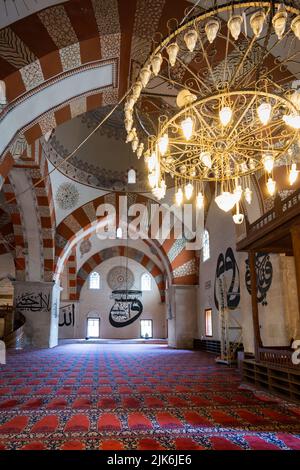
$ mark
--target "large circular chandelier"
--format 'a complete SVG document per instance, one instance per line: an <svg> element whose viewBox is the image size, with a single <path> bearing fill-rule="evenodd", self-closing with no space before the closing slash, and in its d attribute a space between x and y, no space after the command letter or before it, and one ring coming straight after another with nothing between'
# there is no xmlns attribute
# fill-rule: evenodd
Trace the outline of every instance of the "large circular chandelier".
<svg viewBox="0 0 300 470"><path fill-rule="evenodd" d="M251 175L258 171L265 172L267 191L273 196L277 188L272 171L277 162L286 162L291 185L298 179L297 158L300 122L300 89L297 80L300 64L300 11L290 4L266 1L253 2L234 2L205 11L181 25L170 26L168 36L154 45L153 51L142 66L127 98L125 106L125 125L128 140L139 158L143 155L149 172L148 179L154 195L159 199L165 198L168 179L175 188L175 200L178 205L195 198L199 208L204 204L204 182L215 181L215 201L222 210L229 211L236 207L236 212L233 217L235 223L242 223L244 218L240 210L241 197L251 204ZM158 107L153 115L155 131L145 138L139 117L147 100L162 96L166 105Z"/></svg>

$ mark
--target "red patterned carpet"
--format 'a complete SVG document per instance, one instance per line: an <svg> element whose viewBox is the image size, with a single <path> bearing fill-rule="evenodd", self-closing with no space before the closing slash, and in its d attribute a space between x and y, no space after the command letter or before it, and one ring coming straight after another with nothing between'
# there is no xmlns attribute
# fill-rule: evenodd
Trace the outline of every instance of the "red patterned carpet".
<svg viewBox="0 0 300 470"><path fill-rule="evenodd" d="M250 390L239 389L240 380L237 372L216 364L211 356L200 352L171 350L163 345L115 344L69 344L50 350L9 353L7 366L1 366L0 385L0 449L166 449L236 449L300 449L300 408L293 404L262 396L258 400Z"/></svg>

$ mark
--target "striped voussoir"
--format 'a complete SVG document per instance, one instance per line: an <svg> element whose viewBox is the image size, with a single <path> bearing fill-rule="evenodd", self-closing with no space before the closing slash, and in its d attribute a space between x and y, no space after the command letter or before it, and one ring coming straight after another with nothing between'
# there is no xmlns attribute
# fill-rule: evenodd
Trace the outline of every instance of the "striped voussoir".
<svg viewBox="0 0 300 470"><path fill-rule="evenodd" d="M165 302L165 289L164 274L157 264L142 252L132 247L118 246L113 246L100 251L91 256L81 267L78 271L76 280L77 288L77 299L79 300L82 287L91 272L103 262L114 257L121 256L134 260L143 266L153 277L159 290L161 301ZM70 283L69 285L71 289Z"/></svg>
<svg viewBox="0 0 300 470"><path fill-rule="evenodd" d="M78 208L65 218L59 225L56 232L56 244L55 248L56 258L56 267L59 260L69 248L70 244L76 242L77 239L93 226L96 232L96 226L100 219L96 214L98 206L106 202L110 202L115 204L116 214L117 219L116 224L118 226L119 202L119 197L125 194L115 194L111 193L97 198ZM154 244L160 253L160 258L163 259L168 266L172 276L172 283L180 285L194 285L198 283L198 258L195 251L186 248L186 241L181 239L180 246L178 247L179 243L178 239L174 238L174 231L171 229L170 238L162 241L154 240ZM147 204L150 198L140 195L135 195L134 202L138 204ZM151 233L151 225L149 228L149 237Z"/></svg>

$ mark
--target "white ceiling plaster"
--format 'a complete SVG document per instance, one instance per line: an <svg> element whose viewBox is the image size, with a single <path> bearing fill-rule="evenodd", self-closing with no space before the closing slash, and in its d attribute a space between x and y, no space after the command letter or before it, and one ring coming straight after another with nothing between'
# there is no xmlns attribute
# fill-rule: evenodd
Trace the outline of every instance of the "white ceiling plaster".
<svg viewBox="0 0 300 470"><path fill-rule="evenodd" d="M66 217L79 207L83 205L96 198L106 194L106 192L92 188L76 182L70 179L58 171L54 169L53 165L49 162L48 163L49 171L55 170L50 174L52 188L52 192L54 201L54 205L56 217L56 223L57 225ZM75 206L69 209L64 210L59 207L56 200L56 195L58 188L61 184L67 182L72 182L77 189L79 193L79 198Z"/></svg>
<svg viewBox="0 0 300 470"><path fill-rule="evenodd" d="M48 7L58 4L64 3L69 0L0 0L0 29L9 25L15 22L32 14Z"/></svg>
<svg viewBox="0 0 300 470"><path fill-rule="evenodd" d="M76 97L96 89L112 86L113 82L113 64L101 65L94 68L80 71L73 75L68 76L36 92L18 105L12 108L3 119L0 123L0 135L2 136L0 142L0 155L1 155L17 132L46 112Z"/></svg>

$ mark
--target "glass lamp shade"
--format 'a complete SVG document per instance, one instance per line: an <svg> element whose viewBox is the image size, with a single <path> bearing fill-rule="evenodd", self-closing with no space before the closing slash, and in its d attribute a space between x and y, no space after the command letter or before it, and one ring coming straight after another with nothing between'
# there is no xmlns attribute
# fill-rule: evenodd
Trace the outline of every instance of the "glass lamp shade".
<svg viewBox="0 0 300 470"><path fill-rule="evenodd" d="M259 119L263 125L266 125L269 121L271 116L272 108L270 103L269 103L264 102L260 104L257 109L257 112Z"/></svg>
<svg viewBox="0 0 300 470"><path fill-rule="evenodd" d="M157 157L155 153L156 152L153 152L150 157L149 157L147 162L148 168L148 169L150 172L154 170L157 164Z"/></svg>
<svg viewBox="0 0 300 470"><path fill-rule="evenodd" d="M201 152L200 155L200 160L203 164L205 166L211 170L212 164L211 154L208 152Z"/></svg>
<svg viewBox="0 0 300 470"><path fill-rule="evenodd" d="M230 122L232 117L232 111L230 107L226 106L219 111L219 116L221 123L223 126L227 126Z"/></svg>
<svg viewBox="0 0 300 470"><path fill-rule="evenodd" d="M175 195L176 204L179 206L182 204L183 200L183 193L181 188L179 188Z"/></svg>
<svg viewBox="0 0 300 470"><path fill-rule="evenodd" d="M273 196L275 194L276 188L276 182L271 178L269 178L266 185L267 185L267 189L270 195Z"/></svg>
<svg viewBox="0 0 300 470"><path fill-rule="evenodd" d="M204 203L204 197L202 193L200 191L197 195L197 199L196 204L197 204L197 208L201 209L203 207Z"/></svg>
<svg viewBox="0 0 300 470"><path fill-rule="evenodd" d="M270 154L265 154L262 159L265 170L269 173L271 173L273 169L274 165L274 159L272 155Z"/></svg>
<svg viewBox="0 0 300 470"><path fill-rule="evenodd" d="M244 215L241 213L237 213L233 215L233 220L235 224L239 225L243 223L244 219Z"/></svg>
<svg viewBox="0 0 300 470"><path fill-rule="evenodd" d="M291 168L289 174L289 179L290 185L293 185L296 181L298 176L298 172L296 168L296 164L294 162L291 166Z"/></svg>
<svg viewBox="0 0 300 470"><path fill-rule="evenodd" d="M215 201L219 208L225 212L227 212L231 210L233 208L237 201L237 199L236 195L229 192L223 192L223 193L216 197L215 200Z"/></svg>
<svg viewBox="0 0 300 470"><path fill-rule="evenodd" d="M185 187L185 195L187 200L190 200L192 196L193 192L194 189L192 184L190 183L188 183Z"/></svg>
<svg viewBox="0 0 300 470"><path fill-rule="evenodd" d="M300 115L283 115L283 119L286 124L295 129L300 129Z"/></svg>
<svg viewBox="0 0 300 470"><path fill-rule="evenodd" d="M158 144L159 150L161 154L161 155L165 155L166 151L167 152L169 140L168 136L166 133L159 139Z"/></svg>
<svg viewBox="0 0 300 470"><path fill-rule="evenodd" d="M178 52L179 51L179 47L177 43L175 42L170 44L169 45L166 50L168 50L167 51L169 58L170 65L173 67L175 65Z"/></svg>
<svg viewBox="0 0 300 470"><path fill-rule="evenodd" d="M192 118L191 117L187 117L181 122L181 126L184 136L186 140L190 140L193 134L194 122Z"/></svg>
<svg viewBox="0 0 300 470"><path fill-rule="evenodd" d="M249 204L251 204L252 200L252 190L251 192L250 188L246 188L244 193L246 202Z"/></svg>

